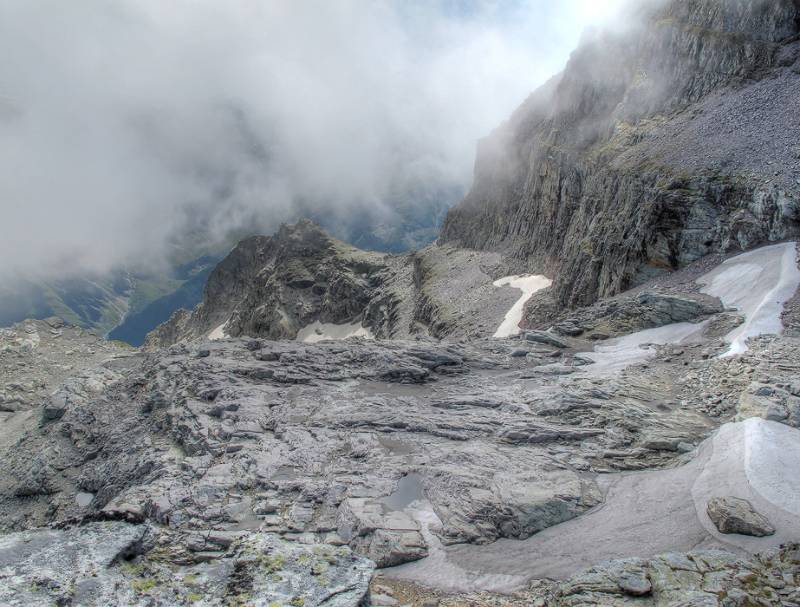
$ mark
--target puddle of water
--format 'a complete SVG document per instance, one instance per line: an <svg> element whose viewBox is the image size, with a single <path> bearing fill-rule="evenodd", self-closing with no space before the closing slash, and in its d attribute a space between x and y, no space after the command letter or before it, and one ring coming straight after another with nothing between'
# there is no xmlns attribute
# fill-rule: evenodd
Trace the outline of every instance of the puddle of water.
<svg viewBox="0 0 800 607"><path fill-rule="evenodd" d="M96 494L85 492L78 492L75 497L77 503L80 508L86 508L90 505L94 498Z"/></svg>
<svg viewBox="0 0 800 607"><path fill-rule="evenodd" d="M371 381L363 381L356 388L359 393L368 396L380 395L401 396L418 396L423 395L428 392L435 391L432 386L424 384L413 384L391 383Z"/></svg>
<svg viewBox="0 0 800 607"><path fill-rule="evenodd" d="M416 501L425 499L420 475L415 473L410 473L400 479L394 492L388 496L382 498L381 503L390 510L397 511L402 511L411 504Z"/></svg>

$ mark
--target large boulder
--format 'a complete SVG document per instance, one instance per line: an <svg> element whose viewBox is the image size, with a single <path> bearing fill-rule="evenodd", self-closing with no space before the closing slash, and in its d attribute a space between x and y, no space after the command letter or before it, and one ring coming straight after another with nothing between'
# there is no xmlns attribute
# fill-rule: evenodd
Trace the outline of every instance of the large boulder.
<svg viewBox="0 0 800 607"><path fill-rule="evenodd" d="M775 529L766 517L757 512L749 501L731 496L711 498L707 505L707 512L710 518L720 532L724 534L738 534L761 537L775 534Z"/></svg>

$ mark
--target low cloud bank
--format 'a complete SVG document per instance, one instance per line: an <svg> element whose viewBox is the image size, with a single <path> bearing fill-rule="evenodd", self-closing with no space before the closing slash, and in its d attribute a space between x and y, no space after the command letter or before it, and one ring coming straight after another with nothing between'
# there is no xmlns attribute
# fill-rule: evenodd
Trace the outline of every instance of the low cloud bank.
<svg viewBox="0 0 800 607"><path fill-rule="evenodd" d="M68 270L103 271L117 264L155 264L192 239L220 240L231 232L268 230L303 213L347 223L352 216L390 223L400 207L410 214L469 186L476 140L506 118L533 88L562 67L585 27L609 19L619 2L522 0L494 1L371 1L139 0L102 1L5 0L0 11L0 139L0 214L2 225L0 276L12 273L62 274Z"/></svg>

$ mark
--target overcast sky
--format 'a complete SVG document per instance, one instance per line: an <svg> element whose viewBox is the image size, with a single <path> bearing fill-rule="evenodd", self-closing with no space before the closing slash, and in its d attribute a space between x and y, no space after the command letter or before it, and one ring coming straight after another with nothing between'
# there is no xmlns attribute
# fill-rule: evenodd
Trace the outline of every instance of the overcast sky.
<svg viewBox="0 0 800 607"><path fill-rule="evenodd" d="M166 242L192 224L211 226L214 235L257 221L266 226L292 217L299 202L319 213L346 215L366 208L391 211L384 202L421 187L469 187L477 139L499 124L537 85L562 68L585 27L600 24L614 13L619 0L438 0L3 0L0 4L0 186L0 276L11 270L61 273L67 268L106 269L113 264L159 260Z"/></svg>

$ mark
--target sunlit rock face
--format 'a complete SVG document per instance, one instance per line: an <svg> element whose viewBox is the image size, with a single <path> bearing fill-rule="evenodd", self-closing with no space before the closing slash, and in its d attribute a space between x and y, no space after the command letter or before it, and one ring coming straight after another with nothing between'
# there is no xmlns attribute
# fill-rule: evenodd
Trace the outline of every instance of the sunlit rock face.
<svg viewBox="0 0 800 607"><path fill-rule="evenodd" d="M480 144L473 188L464 201L449 212L439 240L467 247L499 251L526 260L554 280L553 295L558 305L579 306L619 292L665 270L679 268L709 253L737 249L796 235L800 229L800 119L791 109L800 94L800 44L795 38L800 10L793 0L702 1L696 2L662 2L639 9L628 27L589 37L572 57L564 72L533 94L510 119Z"/></svg>

